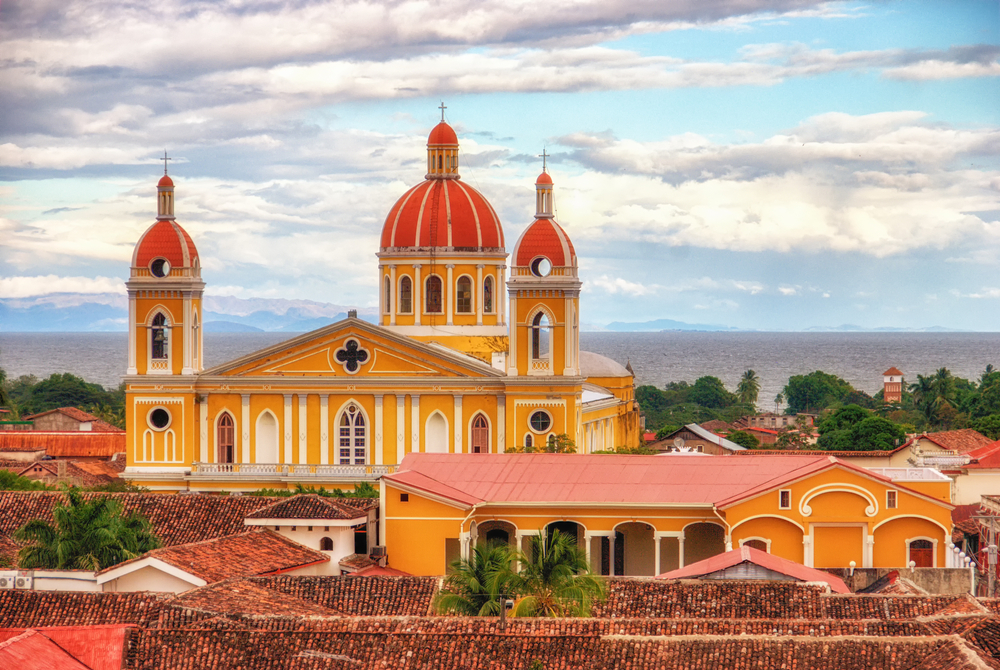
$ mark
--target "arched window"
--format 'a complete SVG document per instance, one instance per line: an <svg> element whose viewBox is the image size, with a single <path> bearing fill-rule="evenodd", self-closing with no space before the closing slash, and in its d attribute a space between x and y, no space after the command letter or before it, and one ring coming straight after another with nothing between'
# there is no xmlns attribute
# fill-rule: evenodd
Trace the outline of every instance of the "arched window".
<svg viewBox="0 0 1000 670"><path fill-rule="evenodd" d="M470 278L464 276L459 278L457 282L456 301L456 311L459 313L470 313L473 311L472 304L472 283Z"/></svg>
<svg viewBox="0 0 1000 670"><path fill-rule="evenodd" d="M158 313L154 318L152 322L152 349L151 358L155 360L164 360L168 358L169 331L167 327L166 317L162 313Z"/></svg>
<svg viewBox="0 0 1000 670"><path fill-rule="evenodd" d="M334 548L334 544L332 539L328 537L323 537L320 541L320 550L325 551L332 551Z"/></svg>
<svg viewBox="0 0 1000 670"><path fill-rule="evenodd" d="M532 324L532 338L531 353L533 359L540 359L547 358L549 351L549 338L551 325L547 315L540 311L534 318Z"/></svg>
<svg viewBox="0 0 1000 670"><path fill-rule="evenodd" d="M365 464L366 460L367 433L364 416L358 407L352 403L342 414L339 424L339 441L338 464Z"/></svg>
<svg viewBox="0 0 1000 670"><path fill-rule="evenodd" d="M764 540L756 539L751 539L753 540L748 540L742 543L742 547L743 546L749 547L766 553L768 550L767 544Z"/></svg>
<svg viewBox="0 0 1000 670"><path fill-rule="evenodd" d="M533 439L531 434L526 434L524 441L525 452L530 452L533 447Z"/></svg>
<svg viewBox="0 0 1000 670"><path fill-rule="evenodd" d="M235 439L234 422L232 416L227 412L220 417L218 424L217 436L218 452L218 462L226 464L234 462Z"/></svg>
<svg viewBox="0 0 1000 670"><path fill-rule="evenodd" d="M484 279L483 290L483 311L486 313L493 313L494 309L493 301L494 283L492 276L488 276Z"/></svg>
<svg viewBox="0 0 1000 670"><path fill-rule="evenodd" d="M440 313L443 311L442 306L442 282L439 276L430 276L426 281L426 303L425 312L430 313Z"/></svg>
<svg viewBox="0 0 1000 670"><path fill-rule="evenodd" d="M384 293L383 300L384 298L383 312L388 314L391 310L391 280L387 275L384 279Z"/></svg>
<svg viewBox="0 0 1000 670"><path fill-rule="evenodd" d="M399 296L399 305L398 309L399 313L408 314L412 312L412 281L408 276L404 276L400 281Z"/></svg>
<svg viewBox="0 0 1000 670"><path fill-rule="evenodd" d="M547 449L551 452L555 452L556 442L556 436L553 434L549 434L547 441Z"/></svg>
<svg viewBox="0 0 1000 670"><path fill-rule="evenodd" d="M471 453L489 453L489 429L487 420L482 414L478 414L473 421L472 427L471 444Z"/></svg>

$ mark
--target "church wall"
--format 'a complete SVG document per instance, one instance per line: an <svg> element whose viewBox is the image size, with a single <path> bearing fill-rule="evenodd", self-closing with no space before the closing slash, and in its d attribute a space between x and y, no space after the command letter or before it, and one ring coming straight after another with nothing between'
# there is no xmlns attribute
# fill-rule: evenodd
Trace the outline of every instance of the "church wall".
<svg viewBox="0 0 1000 670"><path fill-rule="evenodd" d="M787 520L776 517L762 517L749 520L732 529L732 546L739 549L741 540L756 539L770 540L769 553L800 563L804 562L803 530Z"/></svg>
<svg viewBox="0 0 1000 670"><path fill-rule="evenodd" d="M947 547L940 528L929 521L918 518L903 518L889 521L875 529L873 549L876 567L907 567L909 559L907 540L926 539L932 541L936 549L935 567L945 567Z"/></svg>

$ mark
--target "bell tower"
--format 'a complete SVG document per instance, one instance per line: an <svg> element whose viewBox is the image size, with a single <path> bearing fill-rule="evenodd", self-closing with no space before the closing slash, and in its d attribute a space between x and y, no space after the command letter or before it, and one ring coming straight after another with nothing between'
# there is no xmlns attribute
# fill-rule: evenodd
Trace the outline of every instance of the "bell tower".
<svg viewBox="0 0 1000 670"><path fill-rule="evenodd" d="M142 234L134 250L127 287L129 304L129 357L127 375L191 375L202 371L202 299L204 283L201 279L198 253L190 236L174 219L174 185L166 170L166 161L170 159L165 154L163 159L165 164L164 175L157 184L157 215L155 223Z"/></svg>
<svg viewBox="0 0 1000 670"><path fill-rule="evenodd" d="M545 166L536 181L536 218L522 234L514 248L508 290L511 320L510 333L510 352L507 371L509 375L536 376L564 375L574 376L579 374L579 299L582 283L578 276L578 261L571 240L554 218L552 179Z"/></svg>

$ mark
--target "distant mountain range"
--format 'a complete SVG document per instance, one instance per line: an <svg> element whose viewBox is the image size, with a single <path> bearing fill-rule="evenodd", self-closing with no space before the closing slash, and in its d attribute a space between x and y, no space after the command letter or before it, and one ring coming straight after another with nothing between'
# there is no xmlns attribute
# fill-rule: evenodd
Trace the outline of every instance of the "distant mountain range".
<svg viewBox="0 0 1000 670"><path fill-rule="evenodd" d="M203 308L204 328L206 332L307 332L346 318L349 309L357 309L360 318L373 322L377 320L377 310L373 308L359 308L307 300L245 298L205 295ZM94 332L127 330L128 302L125 294L67 294L63 293L33 298L11 299L0 299L0 332Z"/></svg>
<svg viewBox="0 0 1000 670"><path fill-rule="evenodd" d="M0 298L0 332L99 332L127 330L128 303L126 295L117 293L87 294L60 293L31 298L10 299ZM307 332L346 318L349 306L306 300L251 298L205 295L203 310L205 332ZM613 322L604 326L590 324L589 330L619 332L652 332L675 331L716 332L753 332L752 329L743 329L715 324L688 323L671 319L657 319L643 322ZM846 324L833 327L808 327L801 332L963 332L958 330L934 326L925 328L867 327ZM356 308L360 318L375 323L378 317L376 308Z"/></svg>

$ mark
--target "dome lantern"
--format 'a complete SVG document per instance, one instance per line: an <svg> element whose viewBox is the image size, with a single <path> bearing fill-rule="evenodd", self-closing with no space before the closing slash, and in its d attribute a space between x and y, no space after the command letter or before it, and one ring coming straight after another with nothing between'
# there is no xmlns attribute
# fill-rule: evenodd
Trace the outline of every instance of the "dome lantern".
<svg viewBox="0 0 1000 670"><path fill-rule="evenodd" d="M444 119L444 111L446 107L442 101L440 108L442 113L440 122L429 134L427 143L428 167L426 178L431 179L459 179L458 168L458 154L459 148L457 136L454 130Z"/></svg>

